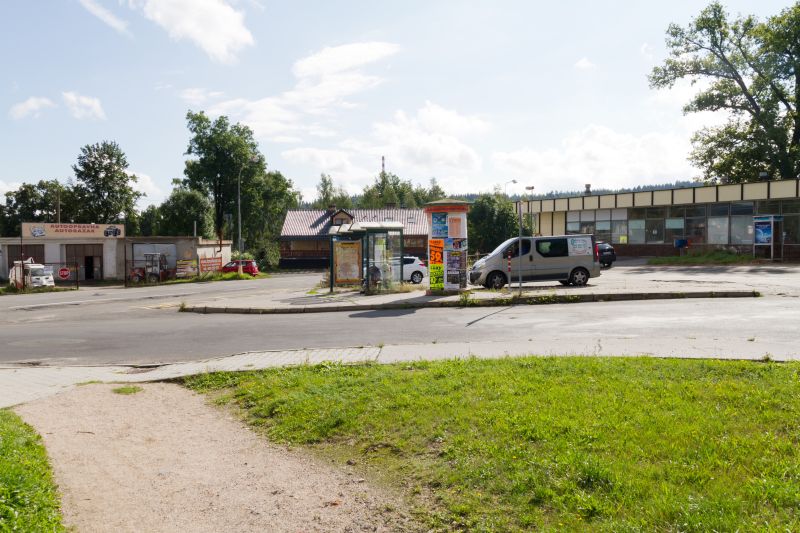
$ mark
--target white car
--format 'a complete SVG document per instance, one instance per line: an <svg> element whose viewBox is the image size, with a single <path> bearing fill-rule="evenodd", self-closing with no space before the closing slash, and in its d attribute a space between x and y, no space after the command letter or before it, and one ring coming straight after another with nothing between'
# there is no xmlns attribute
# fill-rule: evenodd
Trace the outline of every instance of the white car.
<svg viewBox="0 0 800 533"><path fill-rule="evenodd" d="M409 281L415 284L418 284L422 282L424 278L428 276L428 270L424 262L420 258L413 256L405 256L402 258L403 266L403 281Z"/></svg>

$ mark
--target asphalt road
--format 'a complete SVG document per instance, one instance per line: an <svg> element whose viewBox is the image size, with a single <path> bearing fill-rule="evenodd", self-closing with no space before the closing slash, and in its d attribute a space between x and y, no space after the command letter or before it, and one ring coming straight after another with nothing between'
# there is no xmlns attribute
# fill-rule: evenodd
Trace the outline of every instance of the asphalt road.
<svg viewBox="0 0 800 533"><path fill-rule="evenodd" d="M797 295L781 272L772 272L770 295L755 299L642 301L497 308L434 309L293 315L204 315L176 312L180 302L213 298L235 299L237 293L251 294L255 291L288 291L310 288L319 280L319 274L278 275L266 280L179 285L138 289L101 288L68 293L10 296L0 298L0 362L27 362L45 364L151 363L185 361L249 351L370 345L463 342L509 342L529 346L531 353L702 355L768 354L788 358L800 354L798 327L800 312ZM629 275L655 275L646 269ZM731 273L723 270L721 275L730 280ZM626 275L621 268L616 275ZM746 271L738 274L748 279Z"/></svg>

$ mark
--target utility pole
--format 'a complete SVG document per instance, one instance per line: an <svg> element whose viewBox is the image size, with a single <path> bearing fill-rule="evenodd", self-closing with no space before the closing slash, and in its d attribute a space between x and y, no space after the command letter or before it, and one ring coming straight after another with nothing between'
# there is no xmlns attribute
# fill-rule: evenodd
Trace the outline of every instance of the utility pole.
<svg viewBox="0 0 800 533"><path fill-rule="evenodd" d="M381 159L381 169L382 167L381 173L384 174L385 174L385 156L382 156Z"/></svg>
<svg viewBox="0 0 800 533"><path fill-rule="evenodd" d="M60 183L57 187L57 197L56 214L56 218L57 218L56 222L59 223L61 222L61 197L60 199L61 192L61 188Z"/></svg>

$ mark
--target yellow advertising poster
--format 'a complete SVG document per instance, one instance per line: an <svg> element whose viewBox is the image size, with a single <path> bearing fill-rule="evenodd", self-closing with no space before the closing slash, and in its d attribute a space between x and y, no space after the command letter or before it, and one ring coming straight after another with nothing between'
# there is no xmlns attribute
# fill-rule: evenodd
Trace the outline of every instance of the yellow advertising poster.
<svg viewBox="0 0 800 533"><path fill-rule="evenodd" d="M444 239L429 239L429 273L430 289L435 290L444 290Z"/></svg>

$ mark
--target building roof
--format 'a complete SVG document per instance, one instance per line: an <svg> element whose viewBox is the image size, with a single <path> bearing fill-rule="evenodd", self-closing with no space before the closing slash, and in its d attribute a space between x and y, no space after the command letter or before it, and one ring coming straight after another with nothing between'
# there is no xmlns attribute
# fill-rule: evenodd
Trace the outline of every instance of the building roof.
<svg viewBox="0 0 800 533"><path fill-rule="evenodd" d="M300 239L328 238L331 225L331 216L338 211L320 210L288 210L281 232L281 240ZM347 210L348 214L352 215L354 223L381 222L400 222L403 226L403 234L407 236L428 236L427 218L423 210L419 209L385 208L387 209L353 209Z"/></svg>

